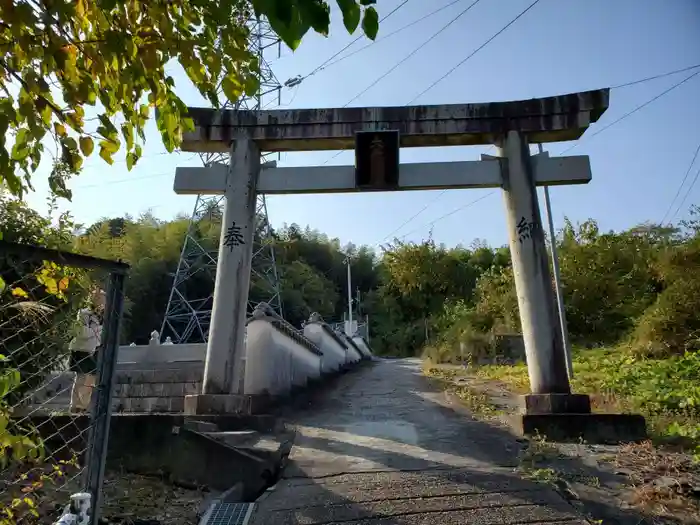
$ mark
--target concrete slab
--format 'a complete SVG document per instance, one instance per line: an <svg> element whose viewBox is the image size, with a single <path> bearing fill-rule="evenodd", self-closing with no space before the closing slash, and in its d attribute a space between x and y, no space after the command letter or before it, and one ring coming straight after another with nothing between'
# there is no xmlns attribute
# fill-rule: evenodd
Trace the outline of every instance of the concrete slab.
<svg viewBox="0 0 700 525"><path fill-rule="evenodd" d="M517 433L527 436L541 435L546 436L547 440L557 442L577 442L581 440L590 444L615 444L641 441L647 438L646 425L644 416L633 414L604 414L600 413L580 414L526 414L512 417L510 421Z"/></svg>
<svg viewBox="0 0 700 525"><path fill-rule="evenodd" d="M250 524L255 525L361 523L370 525L475 523L480 524L521 523L585 523L569 504L550 488L521 478L514 473L520 448L510 433L470 417L462 407L455 406L423 377L418 360L382 360L367 364L362 370L339 379L334 390L328 392L305 411L296 410L287 414L288 423L297 429L297 437L281 480L258 500Z"/></svg>
<svg viewBox="0 0 700 525"><path fill-rule="evenodd" d="M425 519L434 513L443 514L448 523L526 523L534 521L549 521L568 518L572 515L561 500L559 505L565 509L552 508L553 501L538 493L534 498L543 504L530 504L526 503L532 494L526 494L519 498L517 494L490 493L492 494L439 496L427 498L384 500L360 503L352 503L296 508L286 510L272 511L263 523L271 525L294 524L316 525L361 520L402 517L423 515Z"/></svg>
<svg viewBox="0 0 700 525"><path fill-rule="evenodd" d="M244 498L256 498L267 485L277 469L282 455L289 453L284 440L277 440L281 444L276 458L268 448L258 454L228 446L201 433L190 430L193 426L182 416L147 414L112 416L110 427L109 449L107 456L108 468L147 475L156 475L184 485L203 486L215 491L224 491L238 483L244 484ZM48 450L59 453L59 459L70 459L70 450L86 450L89 435L90 419L88 415L74 416L39 416L31 418L31 424L40 433ZM235 418L221 418L222 426L229 426L236 423Z"/></svg>
<svg viewBox="0 0 700 525"><path fill-rule="evenodd" d="M550 394L530 394L521 396L521 409L524 414L551 414L564 413L589 414L591 411L591 406L590 397L586 394L565 394L554 393Z"/></svg>

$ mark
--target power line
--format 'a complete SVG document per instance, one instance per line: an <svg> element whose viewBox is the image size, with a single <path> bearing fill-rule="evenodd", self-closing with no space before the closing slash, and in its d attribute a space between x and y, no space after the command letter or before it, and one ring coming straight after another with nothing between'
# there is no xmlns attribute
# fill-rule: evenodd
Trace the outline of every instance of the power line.
<svg viewBox="0 0 700 525"><path fill-rule="evenodd" d="M670 204L666 212L660 222L660 224L663 224L670 212L672 208L692 170L692 168L700 152L700 142L696 149L692 159L675 195ZM676 211L671 218L671 220L675 217L683 203L688 194L684 198ZM692 189L692 183L691 186Z"/></svg>
<svg viewBox="0 0 700 525"><path fill-rule="evenodd" d="M692 190L700 177L700 168L699 168L695 175L693 180L687 190L685 194L671 220L673 220L679 212L685 201L689 196Z"/></svg>
<svg viewBox="0 0 700 525"><path fill-rule="evenodd" d="M536 0L520 13L478 48L451 69L436 81L412 99L407 105L412 103L418 98L430 90L449 76L462 65L475 55L482 49L501 34L537 4L541 0Z"/></svg>
<svg viewBox="0 0 700 525"><path fill-rule="evenodd" d="M448 191L443 189L434 199L430 201L418 212L405 221L400 226L384 237L380 243L385 241L403 228L403 227L411 222L426 210L431 205L443 195Z"/></svg>
<svg viewBox="0 0 700 525"><path fill-rule="evenodd" d="M652 103L700 73L699 70L651 99L635 108L610 124L593 133L590 138L598 134ZM700 65L689 67L637 80L614 86L610 89L617 89L657 79L698 68ZM456 213L461 210L474 204L494 193L495 192L491 192L479 199L438 218L433 221L413 230L401 238L403 238L418 230L435 223ZM692 161L670 206L661 222L663 222L670 211L692 169L692 167L700 151L700 144L699 144ZM414 219L423 212L446 192L444 189L438 197L426 205L416 214L387 236L384 240L392 235ZM700 177L700 168L676 210L672 218L676 216L697 181ZM559 156L577 146L578 142L571 147L561 152ZM522 16L523 12L518 16ZM533 3L528 9L532 7Z"/></svg>
<svg viewBox="0 0 700 525"><path fill-rule="evenodd" d="M347 107L352 102L378 83L394 70L409 59L416 53L450 26L480 1L481 0L475 0L475 1L429 38L400 61L378 78L369 86L359 93L344 105L343 107ZM321 164L325 165L332 160L342 154L342 150L340 150Z"/></svg>
<svg viewBox="0 0 700 525"><path fill-rule="evenodd" d="M646 102L638 106L611 123L592 134L590 137L597 135L619 122L647 106L662 97L700 73L700 70L687 77ZM457 212L478 202L495 193L491 192L481 198L451 212L406 234L403 238L419 229L432 224L452 215ZM624 87L659 78L683 71L687 71L691 69L695 69L700 66L696 66L672 72L666 73L616 86L614 88ZM679 211L686 199L689 195L700 176L700 169L699 167L691 184L685 194L672 218L673 219ZM675 200L680 192L682 187L685 182L700 151L700 144L699 144L692 161L677 193L673 200ZM572 149L578 145L578 142L571 147L561 152L560 155Z"/></svg>
<svg viewBox="0 0 700 525"><path fill-rule="evenodd" d="M422 229L427 226L431 226L440 221L479 202L496 193L496 191L494 190L474 200L448 213L441 216L434 220L424 224L402 236L401 237L402 239L415 232Z"/></svg>
<svg viewBox="0 0 700 525"><path fill-rule="evenodd" d="M536 0L522 11L502 28L445 74L429 86L410 101L406 105L410 104L418 98L429 91L475 55L501 34L537 4L541 0ZM420 211L400 226L397 231L404 227L405 225L410 223L413 219L425 211L432 204L446 193L446 189L433 200L429 203ZM470 204L450 213L435 221L440 220L469 206ZM458 17L460 16L478 2L478 0L472 4L462 13ZM326 162L330 160L341 153L338 153ZM395 232L392 232L388 237ZM477 202L482 199L478 199ZM490 192L487 196L491 194Z"/></svg>
<svg viewBox="0 0 700 525"><path fill-rule="evenodd" d="M334 59L362 38L362 33L344 47L305 76L294 77L285 82L285 86L290 87L297 85L307 78L314 75L318 72L323 69ZM406 5L409 0L403 0L400 4L385 16L380 19L380 23L384 21L394 14L400 9Z"/></svg>
<svg viewBox="0 0 700 525"><path fill-rule="evenodd" d="M700 73L700 71L697 71L659 94L628 112L609 124L597 130L586 138L590 139L596 136L635 113L677 88ZM577 147L582 142L579 140L570 147L560 152L559 156Z"/></svg>
<svg viewBox="0 0 700 525"><path fill-rule="evenodd" d="M383 41L407 29L456 4L464 0L454 0L449 3L433 11L406 25L383 36L375 41L368 44L346 55L341 57L318 69L318 71L324 70L371 47L378 42Z"/></svg>
<svg viewBox="0 0 700 525"><path fill-rule="evenodd" d="M83 185L73 188L74 190L94 188L102 187L111 185L116 184L133 182L167 176L173 176L173 171L172 170L165 172L161 172L154 174L137 177L133 177L129 178L112 181L102 182L97 184ZM197 155L196 153L185 159L185 162L189 161L195 158Z"/></svg>
<svg viewBox="0 0 700 525"><path fill-rule="evenodd" d="M182 153L179 151L170 152L164 151L166 152L161 152L147 155L139 158L139 161L143 161L143 160L157 157L170 154L177 153ZM123 159L114 159L113 164L123 163L127 162L125 158ZM85 169L93 167L97 167L97 165L87 165L82 168ZM104 164L100 163L98 164L101 166Z"/></svg>
<svg viewBox="0 0 700 525"><path fill-rule="evenodd" d="M78 190L96 188L100 188L106 186L123 183L134 182L150 179L164 177L169 175L172 176L174 171L170 170L172 171L158 173L144 176L117 180L115 181L111 181L94 184L77 186L72 190Z"/></svg>
<svg viewBox="0 0 700 525"><path fill-rule="evenodd" d="M362 95L368 91L395 70L407 61L423 48L447 29L464 15L481 0L476 0L426 40L388 70L376 79L371 84L361 91L346 103L343 107L347 107L351 103L356 100Z"/></svg>
<svg viewBox="0 0 700 525"><path fill-rule="evenodd" d="M612 89L617 89L627 87L645 82L662 78L670 76L679 73L689 71L695 69L700 68L700 64L695 65L687 67L664 73L625 83L609 87Z"/></svg>
<svg viewBox="0 0 700 525"><path fill-rule="evenodd" d="M588 136L589 138L595 136L655 101L700 73L700 72L695 72L670 88L629 112L610 124ZM658 79L699 68L699 64L651 76L616 85L609 88L612 89L617 89L639 84L649 81ZM101 187L110 185L161 177L172 174L172 172L164 172L151 175L101 183L75 187L75 190ZM392 235L404 227L425 211L425 210L446 193L444 189L437 197L417 213L386 237L384 240ZM453 70L458 67L475 54L516 20L538 2L534 2L526 10L521 13L512 21L483 45L456 66ZM665 219L682 189L682 187L692 170L692 163L683 180L662 221ZM462 0L457 0L445 6L424 16L423 19L435 14L439 11L451 6ZM161 152L155 154L142 157L142 160L168 154L168 152ZM681 201L681 203L672 217L675 217L683 203L690 193L690 189ZM386 38L422 20L418 20L384 37ZM406 3L406 0L386 16L384 20L394 13ZM560 154L561 155L578 146L579 141L567 149L563 150ZM441 79L439 80L421 93L420 96L436 85ZM342 153L341 151L323 163L325 164ZM698 177L697 173L691 186L691 190ZM122 159L119 159L114 162L126 162ZM191 160L196 155L194 155L185 160ZM372 45L371 44L355 52L357 52ZM461 208L451 213L457 213ZM449 72L443 79L451 73ZM87 166L84 168L89 168L92 166ZM416 96L411 102L417 98ZM696 151L696 156L699 154Z"/></svg>
<svg viewBox="0 0 700 525"><path fill-rule="evenodd" d="M651 99L635 108L610 124L590 135L592 137L600 133L657 100L700 73L699 70ZM697 65L673 71L618 85L610 89L617 89L664 77L698 68L700 65ZM673 205L690 173L693 165L700 151L700 143L691 162L676 195L672 201L670 206L661 222L663 223ZM461 208L459 208L445 215L410 232L402 237L403 238L419 229L432 224L452 215L494 193L490 192L489 194ZM699 169L671 219L677 215L698 179L700 178L700 169ZM578 143L560 153L559 156L575 147ZM422 209L416 216L423 212L432 202ZM413 218L401 225L400 229L413 219Z"/></svg>

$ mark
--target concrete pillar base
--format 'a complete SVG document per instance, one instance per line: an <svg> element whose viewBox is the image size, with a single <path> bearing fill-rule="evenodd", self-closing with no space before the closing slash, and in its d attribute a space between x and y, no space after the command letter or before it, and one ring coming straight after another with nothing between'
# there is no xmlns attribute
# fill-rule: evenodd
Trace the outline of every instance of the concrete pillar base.
<svg viewBox="0 0 700 525"><path fill-rule="evenodd" d="M529 394L521 397L521 411L525 414L589 414L591 410L590 397L585 394L566 394L553 393L549 394Z"/></svg>
<svg viewBox="0 0 700 525"><path fill-rule="evenodd" d="M645 420L643 416L634 414L624 414L568 413L548 414L523 414L515 416L511 419L511 423L518 435L531 436L544 436L548 441L559 442L578 442L583 441L590 444L615 444L641 441L647 438Z"/></svg>
<svg viewBox="0 0 700 525"><path fill-rule="evenodd" d="M265 413L270 408L271 402L269 397L256 395L226 394L199 394L185 396L184 407L184 411L185 415L236 415L245 416Z"/></svg>

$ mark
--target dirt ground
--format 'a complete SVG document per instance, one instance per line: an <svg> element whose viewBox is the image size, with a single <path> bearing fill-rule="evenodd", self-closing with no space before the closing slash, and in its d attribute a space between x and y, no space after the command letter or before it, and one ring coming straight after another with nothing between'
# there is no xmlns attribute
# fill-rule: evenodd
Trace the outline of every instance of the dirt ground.
<svg viewBox="0 0 700 525"><path fill-rule="evenodd" d="M206 494L199 489L176 487L162 479L126 473L109 472L105 479L102 515L108 523L131 525L196 525L198 512Z"/></svg>
<svg viewBox="0 0 700 525"><path fill-rule="evenodd" d="M655 524L700 524L700 464L689 454L673 449L654 446L651 441L615 446L586 444L555 444L539 439L520 439L522 450L519 470L522 476L552 485L595 523L632 525ZM457 397L471 409L475 416L507 429L507 417L518 411L518 397L502 383L472 376L462 367L444 367L450 372L440 378L448 396ZM620 509L616 513L609 509Z"/></svg>

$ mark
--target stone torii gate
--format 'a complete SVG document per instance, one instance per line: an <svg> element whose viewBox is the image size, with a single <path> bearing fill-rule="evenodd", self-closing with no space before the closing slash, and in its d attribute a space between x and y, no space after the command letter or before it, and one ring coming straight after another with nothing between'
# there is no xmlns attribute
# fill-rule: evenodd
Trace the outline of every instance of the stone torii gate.
<svg viewBox="0 0 700 525"><path fill-rule="evenodd" d="M177 168L174 190L179 194L224 194L225 202L213 307L202 394L186 400L187 413L227 412L240 405L245 350L244 339L251 261L256 194L328 193L498 187L503 189L513 267L532 394L525 396L525 414L590 413L589 396L572 394L566 370L564 348L558 327L536 185L585 184L592 178L588 156L552 158L545 154L531 156L528 144L576 140L607 110L610 90L605 89L552 97L510 102L400 107L244 111L189 108L196 130L185 135L181 149L192 152L231 152L231 164L200 168ZM399 147L486 145L497 145L497 157L483 155L481 161L399 164ZM260 152L336 150L356 149L356 166L270 167L260 165Z"/></svg>

